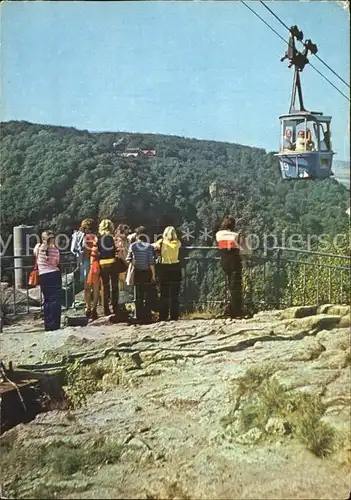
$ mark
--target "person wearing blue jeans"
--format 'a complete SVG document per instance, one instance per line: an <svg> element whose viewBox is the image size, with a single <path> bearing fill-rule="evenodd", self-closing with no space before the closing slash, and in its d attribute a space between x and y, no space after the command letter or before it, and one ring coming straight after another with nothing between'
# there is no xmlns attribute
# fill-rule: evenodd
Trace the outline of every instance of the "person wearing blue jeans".
<svg viewBox="0 0 351 500"><path fill-rule="evenodd" d="M61 274L59 266L60 264L60 256L59 251L55 245L55 239L54 234L50 231L44 231L41 236L42 242L36 245L34 249L34 254L36 258L39 274L39 282L44 299L44 325L46 331L52 331L60 328L61 320Z"/></svg>
<svg viewBox="0 0 351 500"><path fill-rule="evenodd" d="M52 331L60 328L61 320L61 274L59 270L54 272L38 275L42 293L44 297L44 325L46 331Z"/></svg>

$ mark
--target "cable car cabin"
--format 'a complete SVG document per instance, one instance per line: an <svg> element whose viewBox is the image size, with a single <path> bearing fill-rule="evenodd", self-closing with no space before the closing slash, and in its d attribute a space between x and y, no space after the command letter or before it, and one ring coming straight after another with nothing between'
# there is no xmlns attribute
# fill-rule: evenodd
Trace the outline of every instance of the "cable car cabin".
<svg viewBox="0 0 351 500"><path fill-rule="evenodd" d="M333 156L330 127L331 117L323 116L324 113L308 111L304 107L300 74L309 62L307 53L316 54L318 50L317 46L310 40L303 41L303 32L296 26L291 26L288 49L281 61L289 58L289 68L294 66L294 74L289 113L279 117L281 124L280 149L278 154L282 179L324 179L333 175L331 170ZM296 48L295 39L304 45L304 52L299 52ZM296 108L296 97L298 98L300 108Z"/></svg>
<svg viewBox="0 0 351 500"><path fill-rule="evenodd" d="M280 116L281 126L281 136L279 153L275 155L279 157L281 172L283 179L324 179L329 177L333 174L331 170L333 156L330 127L331 117L327 117L320 113L313 113L306 111L296 111L298 112Z"/></svg>

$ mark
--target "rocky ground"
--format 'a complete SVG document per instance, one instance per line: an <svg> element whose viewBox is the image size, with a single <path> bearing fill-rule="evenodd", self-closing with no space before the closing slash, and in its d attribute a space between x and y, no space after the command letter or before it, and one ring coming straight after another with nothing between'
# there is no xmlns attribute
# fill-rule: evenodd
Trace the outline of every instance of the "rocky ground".
<svg viewBox="0 0 351 500"><path fill-rule="evenodd" d="M49 498L242 499L347 499L350 491L350 403L351 397L350 310L347 306L295 307L284 311L263 312L248 320L187 320L143 326L112 325L102 318L87 327L67 328L45 334L37 322L18 324L5 327L2 337L2 359L20 364L33 364L40 361L67 363L67 356L74 354L78 362L73 369L72 384L67 390L74 408L41 414L32 423L19 425L2 436L2 493L9 498Z"/></svg>

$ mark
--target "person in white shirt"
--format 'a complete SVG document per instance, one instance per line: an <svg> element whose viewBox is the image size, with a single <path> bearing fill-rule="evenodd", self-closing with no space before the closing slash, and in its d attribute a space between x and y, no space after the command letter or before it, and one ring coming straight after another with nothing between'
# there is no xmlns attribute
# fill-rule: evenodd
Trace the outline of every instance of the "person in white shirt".
<svg viewBox="0 0 351 500"><path fill-rule="evenodd" d="M305 152L306 151L312 151L314 148L314 143L311 139L311 133L310 129L306 129L306 135L304 130L299 130L298 135L295 145L295 151Z"/></svg>

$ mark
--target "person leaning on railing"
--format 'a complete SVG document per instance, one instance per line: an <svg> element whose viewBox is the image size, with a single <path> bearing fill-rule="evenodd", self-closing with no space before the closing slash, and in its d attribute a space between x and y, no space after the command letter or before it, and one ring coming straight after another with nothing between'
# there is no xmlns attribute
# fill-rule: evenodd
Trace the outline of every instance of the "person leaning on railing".
<svg viewBox="0 0 351 500"><path fill-rule="evenodd" d="M135 241L130 245L127 257L127 262L134 265L135 305L137 321L143 323L150 323L152 320L152 301L153 303L152 286L156 282L155 269L154 247L147 241L146 228L141 226L136 229L135 234L136 241Z"/></svg>
<svg viewBox="0 0 351 500"><path fill-rule="evenodd" d="M95 237L93 231L94 221L88 217L82 221L79 231L73 234L71 245L71 252L76 256L80 274L80 280L84 285L85 313L88 318L97 319L97 306L99 298L100 280L96 272L92 272L91 267L91 251Z"/></svg>
<svg viewBox="0 0 351 500"><path fill-rule="evenodd" d="M230 306L229 310L231 318L238 318L243 316L242 280L242 265L240 253L240 233L235 231L235 219L231 216L227 216L222 222L219 230L216 234L217 247L221 258L221 266L225 274L230 297Z"/></svg>
<svg viewBox="0 0 351 500"><path fill-rule="evenodd" d="M128 236L130 233L130 227L126 224L119 224L115 231L114 238L115 243L118 257L127 268L128 265L126 260L130 244L128 240ZM124 291L126 288L125 282L126 276L126 271L119 273L119 291Z"/></svg>
<svg viewBox="0 0 351 500"><path fill-rule="evenodd" d="M152 245L159 251L159 273L161 302L159 318L161 322L169 319L175 321L179 319L179 298L181 279L181 268L179 260L179 251L181 244L177 236L174 226L167 226L164 231L162 238Z"/></svg>
<svg viewBox="0 0 351 500"><path fill-rule="evenodd" d="M104 315L107 316L111 314L109 307L109 291L111 285L111 298L113 313L116 317L118 314L118 298L119 294L118 287L118 270L116 258L117 251L113 235L114 229L113 223L109 219L105 219L100 222L99 226L98 235L95 239L91 251L91 263L98 261L99 265L100 275L103 286L103 303Z"/></svg>
<svg viewBox="0 0 351 500"><path fill-rule="evenodd" d="M55 245L55 237L53 232L49 231L44 231L41 236L42 241L35 246L33 251L36 258L39 272L39 282L44 299L44 321L45 331L52 331L60 328L61 318L61 283L60 256L59 251Z"/></svg>

